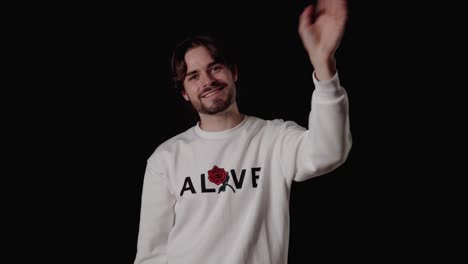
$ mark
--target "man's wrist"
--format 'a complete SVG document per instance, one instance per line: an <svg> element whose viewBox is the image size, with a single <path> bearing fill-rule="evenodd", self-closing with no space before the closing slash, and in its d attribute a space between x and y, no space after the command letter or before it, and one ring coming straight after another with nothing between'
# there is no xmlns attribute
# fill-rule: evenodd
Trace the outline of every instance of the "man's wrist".
<svg viewBox="0 0 468 264"><path fill-rule="evenodd" d="M328 80L332 78L336 73L336 62L334 58L333 57L323 62L313 64L315 72L315 76L319 81Z"/></svg>

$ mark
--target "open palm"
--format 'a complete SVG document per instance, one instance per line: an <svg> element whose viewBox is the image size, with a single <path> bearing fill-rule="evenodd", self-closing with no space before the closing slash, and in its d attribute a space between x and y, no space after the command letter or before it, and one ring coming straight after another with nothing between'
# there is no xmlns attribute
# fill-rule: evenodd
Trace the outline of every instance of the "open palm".
<svg viewBox="0 0 468 264"><path fill-rule="evenodd" d="M347 0L318 0L315 6L311 5L307 6L302 13L299 19L299 25L298 30L302 41L305 48L308 53L313 65L325 62L333 56L341 40L344 30L347 18Z"/></svg>

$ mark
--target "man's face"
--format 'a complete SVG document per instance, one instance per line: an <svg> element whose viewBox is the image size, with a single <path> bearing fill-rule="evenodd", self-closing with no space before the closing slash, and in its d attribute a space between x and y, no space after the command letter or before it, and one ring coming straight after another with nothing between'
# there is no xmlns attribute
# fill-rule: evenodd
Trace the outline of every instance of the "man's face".
<svg viewBox="0 0 468 264"><path fill-rule="evenodd" d="M185 55L185 60L187 67L187 73L183 82L184 88L182 94L185 99L191 103L197 112L211 115L223 112L235 103L236 91L235 81L237 80L237 72L233 72L226 65L215 62L207 49L203 46L198 46L188 51Z"/></svg>

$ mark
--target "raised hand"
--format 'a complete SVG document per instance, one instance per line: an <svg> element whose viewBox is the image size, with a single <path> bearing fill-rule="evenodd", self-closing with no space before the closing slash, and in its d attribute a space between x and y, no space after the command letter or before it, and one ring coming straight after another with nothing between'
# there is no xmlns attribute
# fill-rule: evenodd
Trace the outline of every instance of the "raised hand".
<svg viewBox="0 0 468 264"><path fill-rule="evenodd" d="M312 64L315 70L316 76L319 80L332 78L336 71L334 54L339 45L344 32L347 19L347 0L318 0L316 5L310 5L305 8L300 16L298 30L303 44L308 54Z"/></svg>

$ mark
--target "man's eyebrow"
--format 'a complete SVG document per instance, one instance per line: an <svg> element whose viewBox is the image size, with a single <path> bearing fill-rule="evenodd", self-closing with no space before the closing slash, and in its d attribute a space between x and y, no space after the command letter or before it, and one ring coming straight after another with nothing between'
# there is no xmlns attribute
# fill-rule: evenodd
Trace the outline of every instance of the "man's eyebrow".
<svg viewBox="0 0 468 264"><path fill-rule="evenodd" d="M209 68L213 66L214 65L219 64L219 62L215 61L212 62L207 65L207 68ZM186 74L186 77L194 74L198 73L198 70L194 70L189 72Z"/></svg>
<svg viewBox="0 0 468 264"><path fill-rule="evenodd" d="M214 61L208 64L208 68L214 65L219 64L219 62L218 61Z"/></svg>
<svg viewBox="0 0 468 264"><path fill-rule="evenodd" d="M192 71L187 73L186 76L186 77L197 73L198 71L199 70L194 70Z"/></svg>

